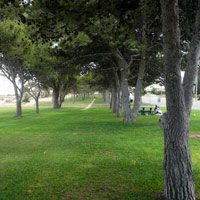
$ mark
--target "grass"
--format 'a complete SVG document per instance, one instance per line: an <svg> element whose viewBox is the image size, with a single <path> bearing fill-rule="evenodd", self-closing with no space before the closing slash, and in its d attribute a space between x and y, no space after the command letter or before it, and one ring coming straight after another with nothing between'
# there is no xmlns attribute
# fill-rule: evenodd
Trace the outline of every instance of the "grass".
<svg viewBox="0 0 200 200"><path fill-rule="evenodd" d="M154 194L161 192L163 188L163 135L158 125L159 116L138 116L137 122L132 124L123 124L121 119L115 117L108 108L102 107L93 107L88 110L84 111L77 107L69 107L59 110L54 110L50 108L41 108L41 114L35 114L34 108L24 108L22 118L13 118L15 112L14 108L1 108L0 113L0 200L94 200L123 200L155 200ZM197 197L200 198L200 175L199 171L200 163L200 156L199 152L200 140L193 137L190 141ZM191 119L191 128L190 132L200 133L199 111L193 111Z"/></svg>

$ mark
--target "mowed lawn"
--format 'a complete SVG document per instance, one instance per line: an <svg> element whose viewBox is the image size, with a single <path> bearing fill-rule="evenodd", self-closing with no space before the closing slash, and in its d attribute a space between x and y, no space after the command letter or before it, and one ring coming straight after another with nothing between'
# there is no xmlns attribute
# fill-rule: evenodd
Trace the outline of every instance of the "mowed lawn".
<svg viewBox="0 0 200 200"><path fill-rule="evenodd" d="M66 107L59 110L54 110L51 108L41 108L41 114L35 114L34 108L23 108L23 117L18 119L13 117L15 112L15 108L0 108L0 200L94 200L98 199L121 200L154 200L163 189L163 135L158 125L159 116L138 116L136 123L130 124L123 124L121 119L116 118L109 108L103 107L93 107L83 112L80 108L72 108ZM200 198L200 139L192 138L190 140L197 197ZM192 112L190 133L200 133L200 111Z"/></svg>

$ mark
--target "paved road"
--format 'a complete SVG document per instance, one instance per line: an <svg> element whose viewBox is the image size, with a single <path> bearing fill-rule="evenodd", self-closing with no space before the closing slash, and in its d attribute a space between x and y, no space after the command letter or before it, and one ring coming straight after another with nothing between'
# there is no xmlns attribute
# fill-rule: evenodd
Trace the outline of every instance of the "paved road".
<svg viewBox="0 0 200 200"><path fill-rule="evenodd" d="M144 103L149 103L155 105L166 106L166 99L164 97L160 98L160 102L158 102L158 98L160 97L148 96L144 96L143 95L142 100ZM192 109L196 110L200 110L200 101L194 101L193 104Z"/></svg>

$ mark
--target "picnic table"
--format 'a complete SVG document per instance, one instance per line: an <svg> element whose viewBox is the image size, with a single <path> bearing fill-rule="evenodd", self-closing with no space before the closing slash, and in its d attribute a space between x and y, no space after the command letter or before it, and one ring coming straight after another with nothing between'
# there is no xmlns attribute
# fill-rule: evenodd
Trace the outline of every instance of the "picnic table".
<svg viewBox="0 0 200 200"><path fill-rule="evenodd" d="M147 115L145 114L152 115L153 115L153 107L149 107L145 106L147 107L141 107L139 111L140 114L141 112L141 115Z"/></svg>

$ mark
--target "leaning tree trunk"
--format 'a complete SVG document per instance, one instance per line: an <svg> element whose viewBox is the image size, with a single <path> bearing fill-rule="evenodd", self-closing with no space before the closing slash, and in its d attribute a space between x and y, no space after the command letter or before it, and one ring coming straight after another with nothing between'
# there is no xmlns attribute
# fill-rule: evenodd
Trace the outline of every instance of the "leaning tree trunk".
<svg viewBox="0 0 200 200"><path fill-rule="evenodd" d="M22 117L22 104L21 106L22 101L22 97L23 93L20 95L18 91L17 85L16 85L15 81L13 81L13 85L15 93L16 101L16 112L15 117Z"/></svg>
<svg viewBox="0 0 200 200"><path fill-rule="evenodd" d="M143 87L143 81L145 73L146 63L145 64L146 55L146 51L144 48L141 53L141 58L137 80L135 91L134 100L134 104L132 112L133 116L133 121L136 121L136 118L140 107L142 102L141 95ZM146 8L144 8L142 15L143 15L143 19L142 34L142 43L143 45L147 44L146 31Z"/></svg>
<svg viewBox="0 0 200 200"><path fill-rule="evenodd" d="M189 116L187 110L187 103L184 96L189 94L184 93L184 89L181 82L180 64L181 60L180 43L179 17L178 0L161 0L162 13L164 58L165 76L166 103L167 105L167 113L162 116L160 120L160 125L164 132L164 177L165 187L164 191L167 200L195 200L195 190L193 178L193 173L188 138L189 140ZM193 80L188 79L188 83Z"/></svg>

